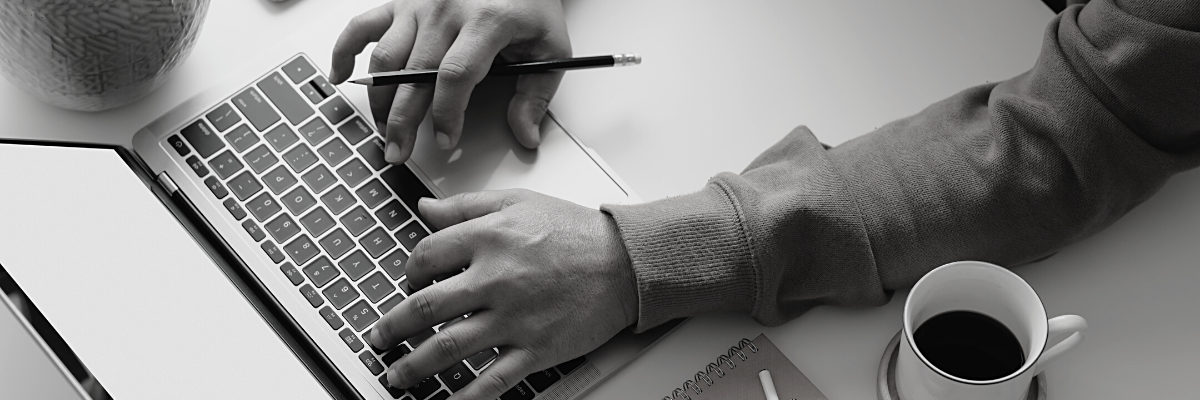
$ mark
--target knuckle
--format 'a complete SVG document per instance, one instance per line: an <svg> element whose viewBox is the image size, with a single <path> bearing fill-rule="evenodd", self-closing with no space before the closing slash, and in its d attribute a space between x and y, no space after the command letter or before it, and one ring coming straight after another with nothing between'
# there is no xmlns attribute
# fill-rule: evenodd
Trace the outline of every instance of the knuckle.
<svg viewBox="0 0 1200 400"><path fill-rule="evenodd" d="M500 373L489 374L483 383L488 392L493 393L503 393L515 385L512 378Z"/></svg>
<svg viewBox="0 0 1200 400"><path fill-rule="evenodd" d="M452 330L450 331L441 331L435 341L435 349L439 352L439 356L445 360L459 360L464 357L460 357L460 344Z"/></svg>
<svg viewBox="0 0 1200 400"><path fill-rule="evenodd" d="M413 310L415 315L421 323L433 322L435 314L435 309L432 301L429 299L427 294L418 293L409 299L413 301Z"/></svg>
<svg viewBox="0 0 1200 400"><path fill-rule="evenodd" d="M399 55L394 51L386 46L377 46L372 52L370 58L370 65L374 66L377 68L387 68L395 64L399 60Z"/></svg>
<svg viewBox="0 0 1200 400"><path fill-rule="evenodd" d="M499 2L493 1L480 6L476 13L476 19L481 22L485 22L494 24L498 26L503 25L514 18L516 13L513 5L509 2Z"/></svg>
<svg viewBox="0 0 1200 400"><path fill-rule="evenodd" d="M435 268L430 257L433 244L434 234L419 241L412 252L412 258L418 268L418 269L429 270Z"/></svg>
<svg viewBox="0 0 1200 400"><path fill-rule="evenodd" d="M458 56L451 56L443 59L438 71L438 79L450 83L467 83L474 79L475 69L465 60Z"/></svg>

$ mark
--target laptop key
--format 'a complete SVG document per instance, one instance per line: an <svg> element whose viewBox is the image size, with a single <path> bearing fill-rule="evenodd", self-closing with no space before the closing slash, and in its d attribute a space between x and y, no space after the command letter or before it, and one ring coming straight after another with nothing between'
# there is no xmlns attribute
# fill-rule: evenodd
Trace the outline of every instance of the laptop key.
<svg viewBox="0 0 1200 400"><path fill-rule="evenodd" d="M381 228L376 228L361 238L360 242L362 245L373 258L378 258L396 246L396 242Z"/></svg>
<svg viewBox="0 0 1200 400"><path fill-rule="evenodd" d="M367 278L362 282L358 284L359 289L374 303L377 303L388 295L396 291L396 286L384 276L382 272L377 272Z"/></svg>
<svg viewBox="0 0 1200 400"><path fill-rule="evenodd" d="M281 200L291 213L295 215L299 215L316 205L317 200L304 186L299 186L285 195L281 196Z"/></svg>
<svg viewBox="0 0 1200 400"><path fill-rule="evenodd" d="M379 261L379 265L384 269L393 280L398 280L405 275L405 264L408 258L407 254L402 249L397 249Z"/></svg>
<svg viewBox="0 0 1200 400"><path fill-rule="evenodd" d="M379 375L379 380L380 384L384 387L390 396L394 399L399 399L405 394L404 390L391 387L387 380L387 374ZM410 397L406 399L412 399Z"/></svg>
<svg viewBox="0 0 1200 400"><path fill-rule="evenodd" d="M397 238L404 246L410 252L414 250L419 241L428 236L428 231L417 222L419 221L414 221L407 224L396 233Z"/></svg>
<svg viewBox="0 0 1200 400"><path fill-rule="evenodd" d="M523 382L518 382L517 385L512 388L500 396L500 400L533 400L536 394Z"/></svg>
<svg viewBox="0 0 1200 400"><path fill-rule="evenodd" d="M297 58L286 64L282 69L291 81L293 83L297 84L316 73L315 68L307 61L305 57L297 57Z"/></svg>
<svg viewBox="0 0 1200 400"><path fill-rule="evenodd" d="M352 115L354 111L344 99L339 96L335 96L328 101L323 105L319 107L321 112L329 122L336 125Z"/></svg>
<svg viewBox="0 0 1200 400"><path fill-rule="evenodd" d="M316 193L322 193L331 186L336 183L336 177L323 165L318 165L317 167L313 168L302 176L302 180Z"/></svg>
<svg viewBox="0 0 1200 400"><path fill-rule="evenodd" d="M382 364L368 351L363 351L359 356L360 361L364 364L371 373L373 375L378 375L384 373L384 368Z"/></svg>
<svg viewBox="0 0 1200 400"><path fill-rule="evenodd" d="M357 352L363 349L364 345L361 339L349 328L339 331L339 336L342 340L349 347L352 352Z"/></svg>
<svg viewBox="0 0 1200 400"><path fill-rule="evenodd" d="M320 118L314 118L298 129L301 136L311 145L316 146L320 144L333 135L333 130Z"/></svg>
<svg viewBox="0 0 1200 400"><path fill-rule="evenodd" d="M351 237L348 236L343 229L338 229L318 241L323 249L330 254L333 259L338 259L354 248L355 244Z"/></svg>
<svg viewBox="0 0 1200 400"><path fill-rule="evenodd" d="M396 294L387 300L379 304L378 307L379 311L383 314L385 314L403 301L404 297L400 294Z"/></svg>
<svg viewBox="0 0 1200 400"><path fill-rule="evenodd" d="M233 151L226 150L216 156L209 162L210 166L217 174L222 179L227 179L234 174L243 169L244 166L232 152Z"/></svg>
<svg viewBox="0 0 1200 400"><path fill-rule="evenodd" d="M338 269L334 267L327 257L322 256L303 268L304 274L319 288L323 287L339 275L340 273Z"/></svg>
<svg viewBox="0 0 1200 400"><path fill-rule="evenodd" d="M298 182L295 176L290 173L287 168L281 165L264 175L263 179L272 192L277 195L281 193L294 185Z"/></svg>
<svg viewBox="0 0 1200 400"><path fill-rule="evenodd" d="M233 198L229 198L224 201L223 204L224 207L230 214L234 219L239 221L246 217L246 212L239 203L235 202Z"/></svg>
<svg viewBox="0 0 1200 400"><path fill-rule="evenodd" d="M299 139L293 129L285 124L280 124L263 135L266 140L276 152L282 152L292 145L299 141Z"/></svg>
<svg viewBox="0 0 1200 400"><path fill-rule="evenodd" d="M552 368L536 372L526 377L525 379L536 392L543 392L560 379L560 375Z"/></svg>
<svg viewBox="0 0 1200 400"><path fill-rule="evenodd" d="M295 173L301 173L317 162L318 158L307 145L301 144L294 147L283 155L283 159L292 169Z"/></svg>
<svg viewBox="0 0 1200 400"><path fill-rule="evenodd" d="M444 391L439 391L431 397L430 397L426 400L445 400L449 399L450 395L450 392Z"/></svg>
<svg viewBox="0 0 1200 400"><path fill-rule="evenodd" d="M486 365L497 357L497 353L495 349L488 349L467 358L467 362L476 370L482 370Z"/></svg>
<svg viewBox="0 0 1200 400"><path fill-rule="evenodd" d="M284 256L277 246L271 241L266 241L261 244L260 247L269 257L273 262L278 263L284 261Z"/></svg>
<svg viewBox="0 0 1200 400"><path fill-rule="evenodd" d="M238 153L243 152L251 147L261 139L245 124L241 124L225 135L225 139Z"/></svg>
<svg viewBox="0 0 1200 400"><path fill-rule="evenodd" d="M336 225L336 220L332 217L322 208L319 207L308 214L300 218L300 221L307 230L315 236L318 236L323 234Z"/></svg>
<svg viewBox="0 0 1200 400"><path fill-rule="evenodd" d="M339 263L339 267L349 276L352 281L356 281L374 269L373 265L371 262L361 250L356 250L349 256L343 259Z"/></svg>
<svg viewBox="0 0 1200 400"><path fill-rule="evenodd" d="M328 81L324 76L318 75L311 82L318 90L323 96L328 97L333 96L336 92L334 86L328 82Z"/></svg>
<svg viewBox="0 0 1200 400"><path fill-rule="evenodd" d="M222 103L222 104L206 115L206 117L216 130L220 132L224 132L241 120L241 117L235 113L229 103Z"/></svg>
<svg viewBox="0 0 1200 400"><path fill-rule="evenodd" d="M357 237L375 225L375 222L370 213L361 206L355 208L350 212L340 218L342 225L346 227L352 235Z"/></svg>
<svg viewBox="0 0 1200 400"><path fill-rule="evenodd" d="M199 157L193 155L187 158L186 162L193 171L198 177L202 177L207 176L209 172L203 161L198 158Z"/></svg>
<svg viewBox="0 0 1200 400"><path fill-rule="evenodd" d="M354 300L360 297L359 293L353 289L352 285L344 278L338 280L323 291L335 309L340 309L344 307Z"/></svg>
<svg viewBox="0 0 1200 400"><path fill-rule="evenodd" d="M391 193L386 188L378 179L373 179L369 182L355 191L360 199L364 202L369 209L373 209L386 200L391 197Z"/></svg>
<svg viewBox="0 0 1200 400"><path fill-rule="evenodd" d="M419 210L418 203L421 198L433 198L435 197L419 178L406 166L399 165L382 173L380 177L399 198L405 204L412 210Z"/></svg>
<svg viewBox="0 0 1200 400"><path fill-rule="evenodd" d="M384 144L382 140L377 137L372 137L362 145L358 147L358 152L374 170L379 171L389 164L384 157Z"/></svg>
<svg viewBox="0 0 1200 400"><path fill-rule="evenodd" d="M361 300L351 306L342 313L343 317L347 320L356 331L361 331L366 328L379 319L379 315L370 305L366 300Z"/></svg>
<svg viewBox="0 0 1200 400"><path fill-rule="evenodd" d="M257 224L252 220L248 219L242 222L242 226L251 237L256 242L263 240L265 238L265 234Z"/></svg>
<svg viewBox="0 0 1200 400"><path fill-rule="evenodd" d="M415 335L407 339L406 342L409 346L415 349L436 333L430 328L425 329L420 331Z"/></svg>
<svg viewBox="0 0 1200 400"><path fill-rule="evenodd" d="M258 222L262 222L280 212L282 208L269 194L265 192L248 202L246 206Z"/></svg>
<svg viewBox="0 0 1200 400"><path fill-rule="evenodd" d="M325 98L319 91L316 86L312 85L310 82L300 86L299 89L302 95L308 99L310 103L315 104L319 103Z"/></svg>
<svg viewBox="0 0 1200 400"><path fill-rule="evenodd" d="M263 92L288 120L293 125L297 125L314 114L312 107L305 102L299 95L292 85L283 79L280 73L276 72L269 75L256 85Z"/></svg>
<svg viewBox="0 0 1200 400"><path fill-rule="evenodd" d="M339 133L352 145L356 145L364 139L371 135L374 131L370 126L366 124L362 118L357 116L339 128Z"/></svg>
<svg viewBox="0 0 1200 400"><path fill-rule="evenodd" d="M296 264L304 264L315 257L319 252L318 248L306 234L301 236L284 246L284 250Z"/></svg>
<svg viewBox="0 0 1200 400"><path fill-rule="evenodd" d="M337 314L332 308L327 306L321 309L319 313L322 317L332 329L336 330L342 328L345 324L344 322Z"/></svg>
<svg viewBox="0 0 1200 400"><path fill-rule="evenodd" d="M262 185L248 170L238 175L228 182L227 186L240 201L245 201L249 198L263 189Z"/></svg>
<svg viewBox="0 0 1200 400"><path fill-rule="evenodd" d="M310 285L306 284L299 288L301 293L314 309L318 307L324 303L324 299L320 295L317 290Z"/></svg>
<svg viewBox="0 0 1200 400"><path fill-rule="evenodd" d="M448 387L451 392L456 392L460 390L474 379L477 376L472 372L462 363L458 362L448 369L437 375L441 381Z"/></svg>
<svg viewBox="0 0 1200 400"><path fill-rule="evenodd" d="M416 385L408 389L407 390L416 397L417 400L423 400L427 399L436 392L441 389L441 384L434 377L430 377L423 380Z"/></svg>
<svg viewBox="0 0 1200 400"><path fill-rule="evenodd" d="M221 199L225 197L229 194L227 190L221 182L214 176L209 176L204 182L205 184L216 198Z"/></svg>
<svg viewBox="0 0 1200 400"><path fill-rule="evenodd" d="M272 238L281 243L288 240L300 232L300 228L292 219L290 215L286 214L282 214L266 224L266 230L272 237Z"/></svg>
<svg viewBox="0 0 1200 400"><path fill-rule="evenodd" d="M410 219L412 215L403 207L399 201L393 200L375 212L376 217L382 222L385 227L390 230L394 230L403 223Z"/></svg>
<svg viewBox="0 0 1200 400"><path fill-rule="evenodd" d="M271 107L257 90L251 87L244 90L233 97L233 103L251 123L257 131L262 132L280 120L279 114Z"/></svg>
<svg viewBox="0 0 1200 400"><path fill-rule="evenodd" d="M182 157L187 155L192 150L184 142L182 138L178 135L171 135L168 139L168 143L178 154L178 155Z"/></svg>
<svg viewBox="0 0 1200 400"><path fill-rule="evenodd" d="M339 185L322 196L322 201L330 210L335 215L340 214L357 202L354 198L344 186Z"/></svg>
<svg viewBox="0 0 1200 400"><path fill-rule="evenodd" d="M356 187L364 181L371 177L371 173L363 162L358 159L354 159L338 169L338 174L351 188Z"/></svg>
<svg viewBox="0 0 1200 400"><path fill-rule="evenodd" d="M280 268L281 272L285 275L294 286L298 285L304 282L304 278L302 274L290 263L284 263Z"/></svg>
<svg viewBox="0 0 1200 400"><path fill-rule="evenodd" d="M353 153L343 140L339 138L335 138L327 143L318 150L319 155L330 165L335 166L339 165L345 160L352 156Z"/></svg>
<svg viewBox="0 0 1200 400"><path fill-rule="evenodd" d="M406 279L398 283L398 287L406 296L410 296L418 290L414 289L412 286L407 279Z"/></svg>
<svg viewBox="0 0 1200 400"><path fill-rule="evenodd" d="M586 361L586 356L581 356L579 357L560 364L556 367L565 375L568 374L584 364Z"/></svg>
<svg viewBox="0 0 1200 400"><path fill-rule="evenodd" d="M278 162L278 158L267 148L266 144L260 145L243 155L243 157L255 172L261 174Z"/></svg>
<svg viewBox="0 0 1200 400"><path fill-rule="evenodd" d="M208 124L202 120L197 120L181 130L181 135L186 139L202 158L207 158L225 147L224 143Z"/></svg>

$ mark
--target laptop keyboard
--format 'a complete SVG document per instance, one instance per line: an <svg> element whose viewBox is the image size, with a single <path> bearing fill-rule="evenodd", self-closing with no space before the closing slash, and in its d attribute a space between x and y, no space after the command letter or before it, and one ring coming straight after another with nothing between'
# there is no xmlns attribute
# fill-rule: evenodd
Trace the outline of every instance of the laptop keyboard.
<svg viewBox="0 0 1200 400"><path fill-rule="evenodd" d="M278 266L280 277L290 282L330 329L320 334L334 335L361 364L360 372L375 377L379 391L395 399L445 399L471 381L497 357L495 348L481 352L405 391L389 387L386 381L386 368L436 332L429 329L388 352L372 348L363 341L378 318L414 292L404 276L404 264L419 241L429 235L428 225L417 217L417 200L434 196L406 165L391 166L384 160L382 138L304 55L298 55L167 138L167 143L251 239ZM586 361L581 357L531 375L501 396L501 400L531 400ZM460 319L433 328L439 329Z"/></svg>

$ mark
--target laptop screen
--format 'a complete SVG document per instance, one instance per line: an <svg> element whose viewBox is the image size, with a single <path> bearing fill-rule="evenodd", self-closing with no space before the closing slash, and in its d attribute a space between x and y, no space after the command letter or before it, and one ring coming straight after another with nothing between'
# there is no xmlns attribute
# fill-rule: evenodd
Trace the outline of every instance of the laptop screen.
<svg viewBox="0 0 1200 400"><path fill-rule="evenodd" d="M115 149L48 146L0 143L0 242L0 264L114 399L162 398L164 393L172 393L174 398L328 398L328 394L233 285L218 266Z"/></svg>

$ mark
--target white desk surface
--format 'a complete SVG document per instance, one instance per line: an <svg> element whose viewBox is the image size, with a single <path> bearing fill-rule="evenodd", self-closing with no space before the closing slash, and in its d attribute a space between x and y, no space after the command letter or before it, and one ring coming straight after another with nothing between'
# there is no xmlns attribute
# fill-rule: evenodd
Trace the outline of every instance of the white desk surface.
<svg viewBox="0 0 1200 400"><path fill-rule="evenodd" d="M641 67L569 73L552 107L570 130L596 150L646 200L694 191L718 171L738 171L797 124L807 124L825 143L838 144L912 112L968 86L1008 78L1029 68L1037 56L1044 26L1053 16L1038 0L999 0L875 2L754 0L737 2L711 1L565 0L576 55L639 51L646 59ZM1088 338L1079 349L1048 368L1050 396L1056 399L1191 397L1200 349L1190 340L1200 333L1200 290L1192 290L1200 278L1200 170L1176 176L1159 194L1107 230L1045 261L1016 269L1040 294L1050 314L1077 313L1089 319ZM694 318L584 398L588 399L661 398L737 340L764 332L832 399L874 399L874 376L882 348L899 328L904 293L900 291L887 306L862 309L820 307L781 327L763 328L744 316L722 315ZM131 106L96 114L64 111L36 102L0 79L0 137L51 138L128 145L135 130L206 86L213 73L248 58L275 38L302 29L327 29L335 35L346 21L332 8L367 8L369 4L331 0L295 0L283 5L254 1L213 1L198 47L163 88ZM0 318L0 398L68 398L59 378L5 311ZM328 20L329 27L312 27L310 22Z"/></svg>

